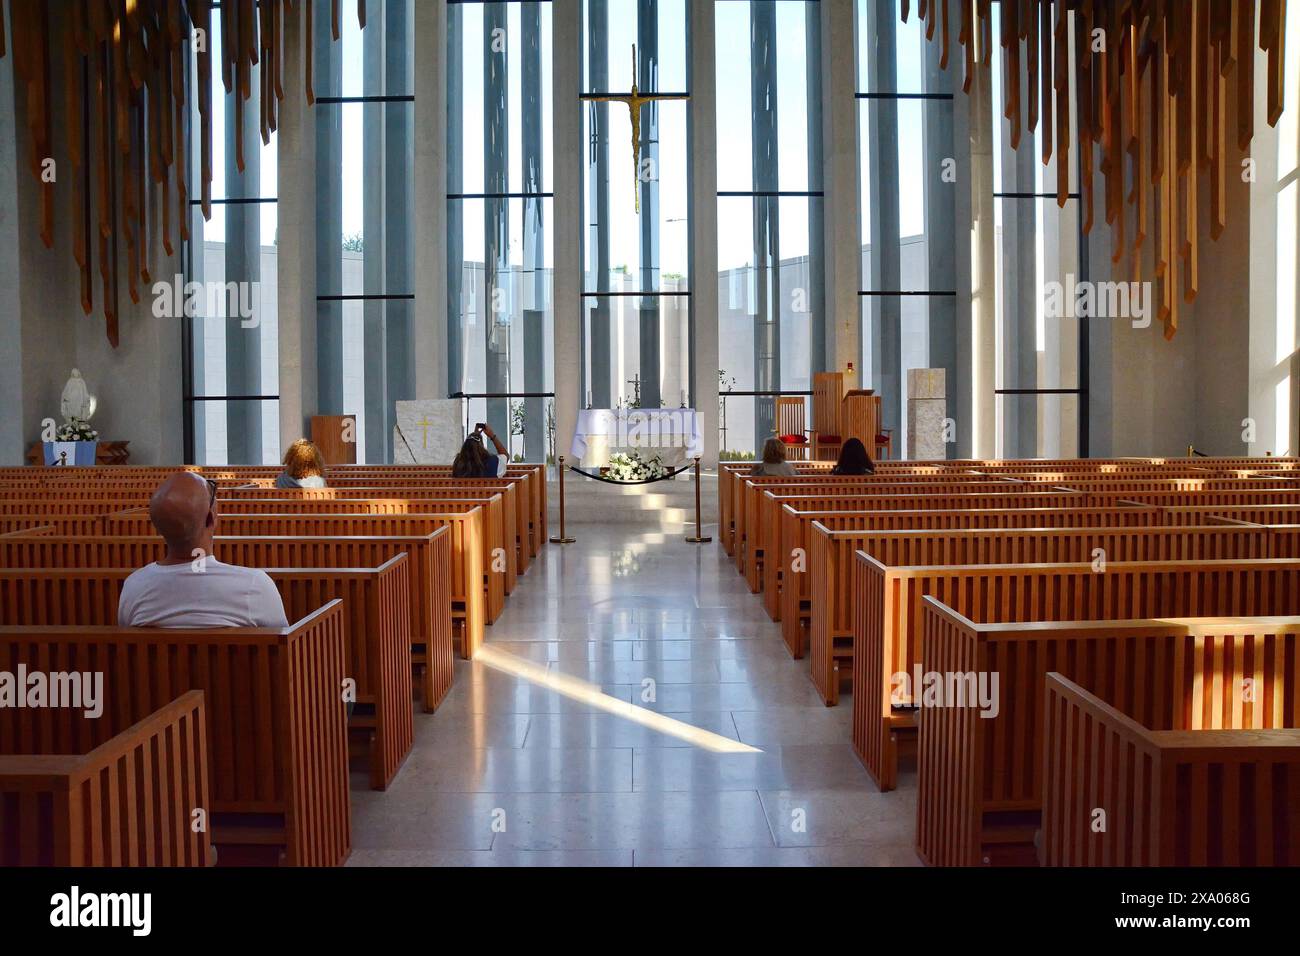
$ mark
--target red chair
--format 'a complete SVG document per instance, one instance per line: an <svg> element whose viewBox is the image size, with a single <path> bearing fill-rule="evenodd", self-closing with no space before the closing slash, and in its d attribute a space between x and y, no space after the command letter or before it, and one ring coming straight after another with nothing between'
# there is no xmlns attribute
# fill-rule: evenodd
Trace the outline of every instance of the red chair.
<svg viewBox="0 0 1300 956"><path fill-rule="evenodd" d="M806 429L805 406L803 397L777 396L775 406L776 434L786 447L786 457L790 460L808 460L810 449L809 434Z"/></svg>

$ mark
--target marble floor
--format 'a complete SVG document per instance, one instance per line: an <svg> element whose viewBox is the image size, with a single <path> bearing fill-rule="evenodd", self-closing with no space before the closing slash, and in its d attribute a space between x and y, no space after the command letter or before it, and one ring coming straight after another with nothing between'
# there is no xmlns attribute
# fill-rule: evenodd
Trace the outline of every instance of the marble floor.
<svg viewBox="0 0 1300 956"><path fill-rule="evenodd" d="M353 776L353 852L348 865L914 865L915 776L905 773L899 790L880 794L851 751L849 698L833 709L821 705L802 662L791 661L779 633L717 543L691 546L679 538L625 528L575 524L577 544L548 546L520 582L477 659L459 663L455 685L436 715L416 714L415 747L387 792L368 791L363 774Z"/></svg>

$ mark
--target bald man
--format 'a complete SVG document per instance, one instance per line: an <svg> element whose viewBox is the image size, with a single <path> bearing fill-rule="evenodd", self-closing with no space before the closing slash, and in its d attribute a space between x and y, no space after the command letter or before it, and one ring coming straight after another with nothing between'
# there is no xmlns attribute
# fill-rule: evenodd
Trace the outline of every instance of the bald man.
<svg viewBox="0 0 1300 956"><path fill-rule="evenodd" d="M132 573L124 583L119 601L118 626L194 628L231 627L286 627L288 622L276 587L264 571L224 564L211 557L217 520L216 484L193 472L180 472L163 481L150 500L150 519L167 544L165 557Z"/></svg>

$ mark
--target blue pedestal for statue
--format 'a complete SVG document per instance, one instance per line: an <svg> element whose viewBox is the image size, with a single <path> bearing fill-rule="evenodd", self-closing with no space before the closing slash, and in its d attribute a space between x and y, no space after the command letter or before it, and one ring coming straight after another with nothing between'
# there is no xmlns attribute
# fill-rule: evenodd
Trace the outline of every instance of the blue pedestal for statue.
<svg viewBox="0 0 1300 956"><path fill-rule="evenodd" d="M44 462L45 466L92 466L96 464L97 441L86 442L43 442Z"/></svg>

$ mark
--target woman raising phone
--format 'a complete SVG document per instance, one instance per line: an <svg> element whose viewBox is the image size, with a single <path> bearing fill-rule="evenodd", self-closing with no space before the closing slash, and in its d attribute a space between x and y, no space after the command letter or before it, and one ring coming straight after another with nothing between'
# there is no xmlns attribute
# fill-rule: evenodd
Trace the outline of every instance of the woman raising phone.
<svg viewBox="0 0 1300 956"><path fill-rule="evenodd" d="M496 478L505 476L509 460L507 451L491 427L485 423L478 423L473 433L464 442L452 465L452 476L458 478ZM484 436L491 440L497 453L493 455L485 448L482 438Z"/></svg>

